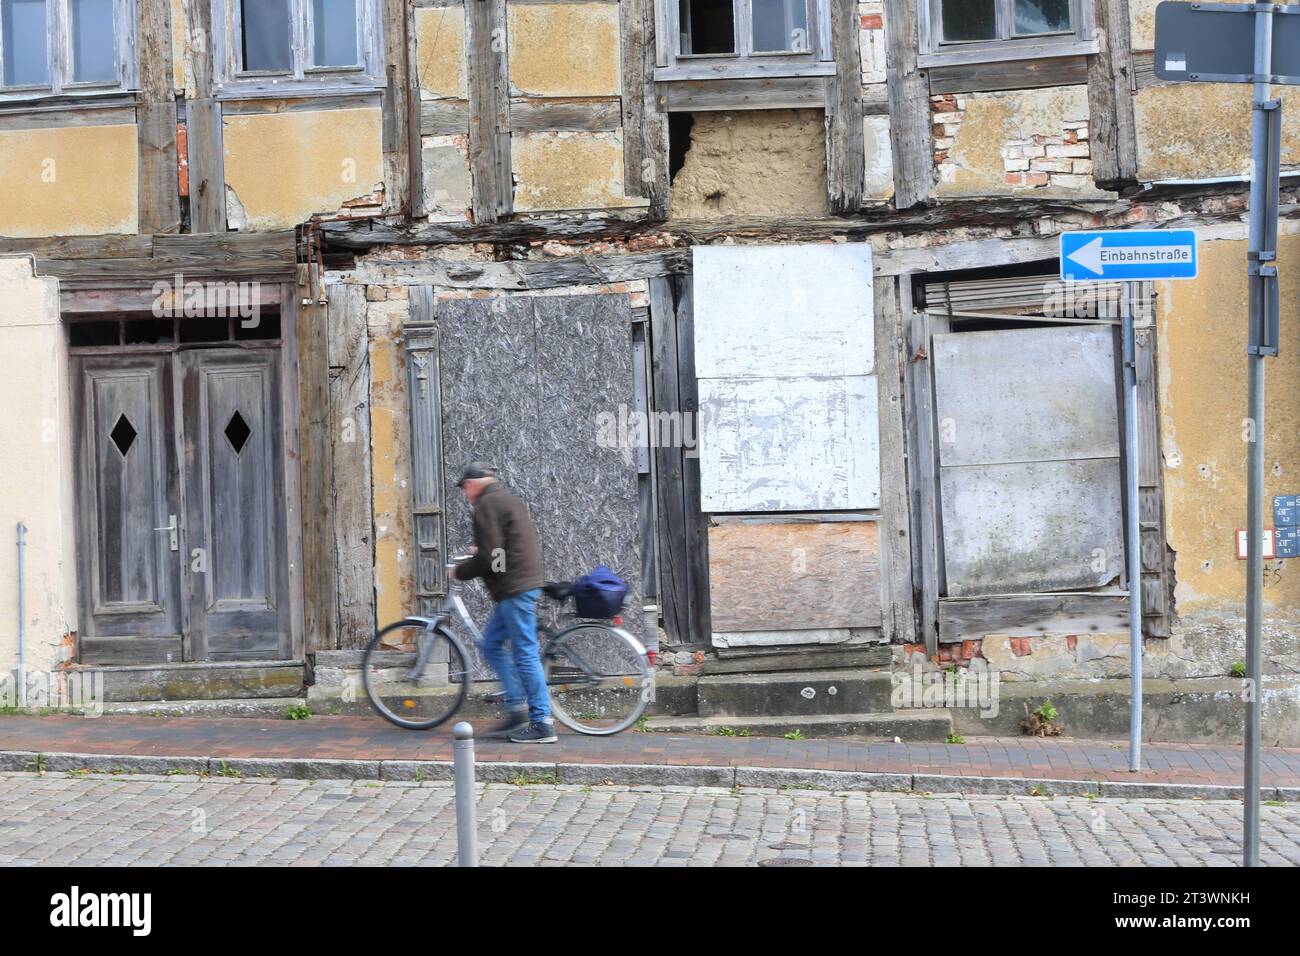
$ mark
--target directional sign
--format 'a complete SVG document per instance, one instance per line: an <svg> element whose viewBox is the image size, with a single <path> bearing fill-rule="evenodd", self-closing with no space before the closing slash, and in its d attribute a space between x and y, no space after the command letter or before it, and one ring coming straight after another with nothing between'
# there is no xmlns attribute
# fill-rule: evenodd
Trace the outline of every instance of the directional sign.
<svg viewBox="0 0 1300 956"><path fill-rule="evenodd" d="M1061 277L1063 281L1126 281L1180 279L1194 279L1197 275L1197 251L1195 230L1151 230L1147 231L1099 231L1062 233L1060 240Z"/></svg>
<svg viewBox="0 0 1300 956"><path fill-rule="evenodd" d="M1254 79L1255 8L1252 4L1163 2L1156 7L1154 71L1157 78L1164 81L1221 82L1252 83ZM1271 82L1277 84L1300 84L1300 7L1279 5L1274 8Z"/></svg>

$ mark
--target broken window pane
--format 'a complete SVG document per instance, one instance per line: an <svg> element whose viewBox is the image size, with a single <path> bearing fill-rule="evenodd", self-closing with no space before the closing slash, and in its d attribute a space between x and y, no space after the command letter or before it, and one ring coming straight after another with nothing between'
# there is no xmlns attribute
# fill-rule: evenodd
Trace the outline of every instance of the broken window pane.
<svg viewBox="0 0 1300 956"><path fill-rule="evenodd" d="M679 0L680 38L681 53L685 55L716 54L735 53L734 18L732 0Z"/></svg>
<svg viewBox="0 0 1300 956"><path fill-rule="evenodd" d="M292 69L291 56L290 0L244 0L241 5L243 69L247 71L287 72Z"/></svg>
<svg viewBox="0 0 1300 956"><path fill-rule="evenodd" d="M315 66L328 66L337 67L358 65L356 0L313 0L313 62Z"/></svg>
<svg viewBox="0 0 1300 956"><path fill-rule="evenodd" d="M73 64L73 78L75 82L113 82L116 78L116 64L113 10L114 0L70 0L69 9L71 25Z"/></svg>
<svg viewBox="0 0 1300 956"><path fill-rule="evenodd" d="M752 29L753 51L758 52L808 52L810 48L808 33L806 0L752 0Z"/></svg>
<svg viewBox="0 0 1300 956"><path fill-rule="evenodd" d="M956 42L998 39L996 8L996 0L941 0L943 41L948 42Z"/></svg>
<svg viewBox="0 0 1300 956"><path fill-rule="evenodd" d="M3 40L3 81L5 86L43 86L49 84L46 0L0 0L0 36Z"/></svg>
<svg viewBox="0 0 1300 956"><path fill-rule="evenodd" d="M1019 35L1041 34L1059 32L1068 32L1072 29L1071 22L1070 0L1014 0L1014 32Z"/></svg>

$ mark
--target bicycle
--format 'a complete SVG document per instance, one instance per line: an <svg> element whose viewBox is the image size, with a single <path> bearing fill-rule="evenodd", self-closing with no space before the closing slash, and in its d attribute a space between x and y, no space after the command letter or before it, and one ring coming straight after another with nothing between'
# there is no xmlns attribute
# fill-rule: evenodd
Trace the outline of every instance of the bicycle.
<svg viewBox="0 0 1300 956"><path fill-rule="evenodd" d="M483 637L460 596L464 585L449 575L450 584L436 617L411 616L380 629L365 650L362 667L363 682L370 701L380 715L401 728L420 730L432 729L450 719L464 703L472 679L471 658L456 629L456 618L477 643ZM616 734L637 722L653 696L653 673L645 647L635 637L610 621L577 618L558 631L539 623L538 632L541 658L555 718L578 733L602 736ZM573 598L574 586L569 582L550 582L541 589L548 598L563 605ZM487 698L504 699L500 692Z"/></svg>

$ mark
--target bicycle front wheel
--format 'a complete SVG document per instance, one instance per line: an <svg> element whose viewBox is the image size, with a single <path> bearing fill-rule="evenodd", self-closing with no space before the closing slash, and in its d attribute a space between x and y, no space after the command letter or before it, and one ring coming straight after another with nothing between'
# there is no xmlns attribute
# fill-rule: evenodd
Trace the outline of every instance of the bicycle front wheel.
<svg viewBox="0 0 1300 956"><path fill-rule="evenodd" d="M470 677L466 655L459 641L440 628L429 629L426 621L402 620L380 630L364 652L362 674L366 692L373 706L386 719L400 727L421 730L436 727L456 713L466 696Z"/></svg>
<svg viewBox="0 0 1300 956"><path fill-rule="evenodd" d="M653 676L645 649L632 635L614 626L596 623L578 623L565 630L546 648L545 669L552 708L557 719L575 731L592 735L613 735L634 724L645 710L653 695Z"/></svg>

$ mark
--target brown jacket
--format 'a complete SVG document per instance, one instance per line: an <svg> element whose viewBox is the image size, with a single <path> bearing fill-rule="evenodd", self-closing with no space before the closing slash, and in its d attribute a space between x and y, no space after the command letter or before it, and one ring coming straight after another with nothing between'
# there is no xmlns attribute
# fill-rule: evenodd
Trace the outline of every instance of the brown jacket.
<svg viewBox="0 0 1300 956"><path fill-rule="evenodd" d="M499 602L529 590L542 587L544 582L540 548L536 531L526 505L497 480L485 486L473 509L473 526L477 553L457 565L457 578L464 581L482 576L493 600Z"/></svg>

